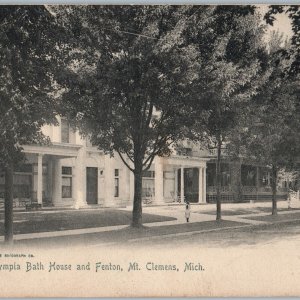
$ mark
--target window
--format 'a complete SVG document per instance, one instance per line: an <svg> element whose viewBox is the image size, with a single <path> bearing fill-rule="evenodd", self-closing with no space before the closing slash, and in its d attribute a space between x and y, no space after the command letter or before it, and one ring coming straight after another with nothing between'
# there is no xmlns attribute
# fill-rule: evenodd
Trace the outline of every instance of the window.
<svg viewBox="0 0 300 300"><path fill-rule="evenodd" d="M143 171L142 178L142 197L154 197L155 193L155 171L151 171L147 170L149 171Z"/></svg>
<svg viewBox="0 0 300 300"><path fill-rule="evenodd" d="M64 167L63 165L62 170L62 174L65 175L72 175L72 167Z"/></svg>
<svg viewBox="0 0 300 300"><path fill-rule="evenodd" d="M143 177L154 178L155 176L155 171L143 171L142 176Z"/></svg>
<svg viewBox="0 0 300 300"><path fill-rule="evenodd" d="M72 167L62 167L62 198L71 198L72 196Z"/></svg>
<svg viewBox="0 0 300 300"><path fill-rule="evenodd" d="M70 141L70 127L68 121L65 119L61 119L61 142L64 143L69 143Z"/></svg>
<svg viewBox="0 0 300 300"><path fill-rule="evenodd" d="M114 193L114 197L119 197L119 169L115 169L114 173L115 175L115 186Z"/></svg>
<svg viewBox="0 0 300 300"><path fill-rule="evenodd" d="M192 148L184 147L177 149L177 154L181 156L192 156Z"/></svg>

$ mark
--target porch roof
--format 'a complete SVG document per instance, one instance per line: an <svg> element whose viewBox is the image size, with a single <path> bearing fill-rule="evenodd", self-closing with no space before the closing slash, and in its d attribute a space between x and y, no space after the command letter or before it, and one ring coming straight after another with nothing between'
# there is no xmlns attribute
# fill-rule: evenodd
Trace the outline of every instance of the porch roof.
<svg viewBox="0 0 300 300"><path fill-rule="evenodd" d="M78 150L83 146L81 145L71 144L57 143L53 143L50 145L26 145L22 146L24 150L25 153L37 154L50 155L64 157L76 157L78 154Z"/></svg>
<svg viewBox="0 0 300 300"><path fill-rule="evenodd" d="M184 156L174 156L176 155L164 158L166 160L167 164L172 165L186 167L206 167L206 162L210 160L209 158L196 157Z"/></svg>

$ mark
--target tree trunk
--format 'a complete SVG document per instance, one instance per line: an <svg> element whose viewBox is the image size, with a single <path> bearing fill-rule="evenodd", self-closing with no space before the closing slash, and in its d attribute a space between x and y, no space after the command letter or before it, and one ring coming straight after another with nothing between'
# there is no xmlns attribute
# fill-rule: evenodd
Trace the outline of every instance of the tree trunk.
<svg viewBox="0 0 300 300"><path fill-rule="evenodd" d="M277 215L277 202L276 198L277 190L277 170L276 166L272 165L272 215Z"/></svg>
<svg viewBox="0 0 300 300"><path fill-rule="evenodd" d="M222 143L220 137L218 138L217 147L217 155L216 174L216 180L217 178L216 187L217 192L216 207L216 220L221 220L221 149Z"/></svg>
<svg viewBox="0 0 300 300"><path fill-rule="evenodd" d="M8 244L12 244L13 242L13 167L11 163L5 168L5 220L4 227L5 231L4 233L5 239L5 243Z"/></svg>
<svg viewBox="0 0 300 300"><path fill-rule="evenodd" d="M133 227L137 228L142 227L142 167L137 167L139 168L135 168L134 177L134 197L133 208L132 223L132 227Z"/></svg>

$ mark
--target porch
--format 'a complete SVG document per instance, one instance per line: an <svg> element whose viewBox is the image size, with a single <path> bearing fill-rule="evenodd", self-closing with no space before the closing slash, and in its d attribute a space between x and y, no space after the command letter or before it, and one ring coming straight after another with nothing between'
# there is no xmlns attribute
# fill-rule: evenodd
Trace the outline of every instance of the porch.
<svg viewBox="0 0 300 300"><path fill-rule="evenodd" d="M206 163L207 159L177 156L171 156L173 157L163 158L157 157L154 164L154 168L143 175L143 200L144 204L163 204L175 202L182 202L187 201L193 203L206 203Z"/></svg>
<svg viewBox="0 0 300 300"><path fill-rule="evenodd" d="M223 161L221 164L221 185L220 190L222 202L238 202L261 201L272 200L272 189L271 187L272 177L268 168L249 164L237 161L233 162ZM216 202L217 195L216 178L216 164L214 161L210 161L207 165L208 170L207 175L207 199L210 204ZM277 199L282 200L286 200L288 192L288 188L278 184L277 187Z"/></svg>
<svg viewBox="0 0 300 300"><path fill-rule="evenodd" d="M53 145L46 146L30 145L23 146L26 158L25 163L17 167L14 171L14 176L13 180L14 188L13 195L14 207L35 208L54 206L59 199L66 198L66 203L70 204L73 201L72 196L72 174L63 168L62 169L61 160L68 158L77 158L79 153L80 146L76 145L53 144ZM4 203L5 176L3 172L0 177L0 202Z"/></svg>

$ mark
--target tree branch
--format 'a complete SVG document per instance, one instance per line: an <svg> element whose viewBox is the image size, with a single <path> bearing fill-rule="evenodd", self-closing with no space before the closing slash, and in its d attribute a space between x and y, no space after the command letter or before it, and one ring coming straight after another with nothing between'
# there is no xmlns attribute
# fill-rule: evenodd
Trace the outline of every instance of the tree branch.
<svg viewBox="0 0 300 300"><path fill-rule="evenodd" d="M124 158L120 152L120 151L117 150L117 152L119 155L121 159L128 169L134 173L134 169L130 167L128 163L126 162Z"/></svg>
<svg viewBox="0 0 300 300"><path fill-rule="evenodd" d="M154 159L156 155L152 155L151 159L148 165L147 166L144 170L145 171L149 170L149 169L151 166ZM150 156L149 156L147 160L148 160ZM145 165L144 163L143 166Z"/></svg>

